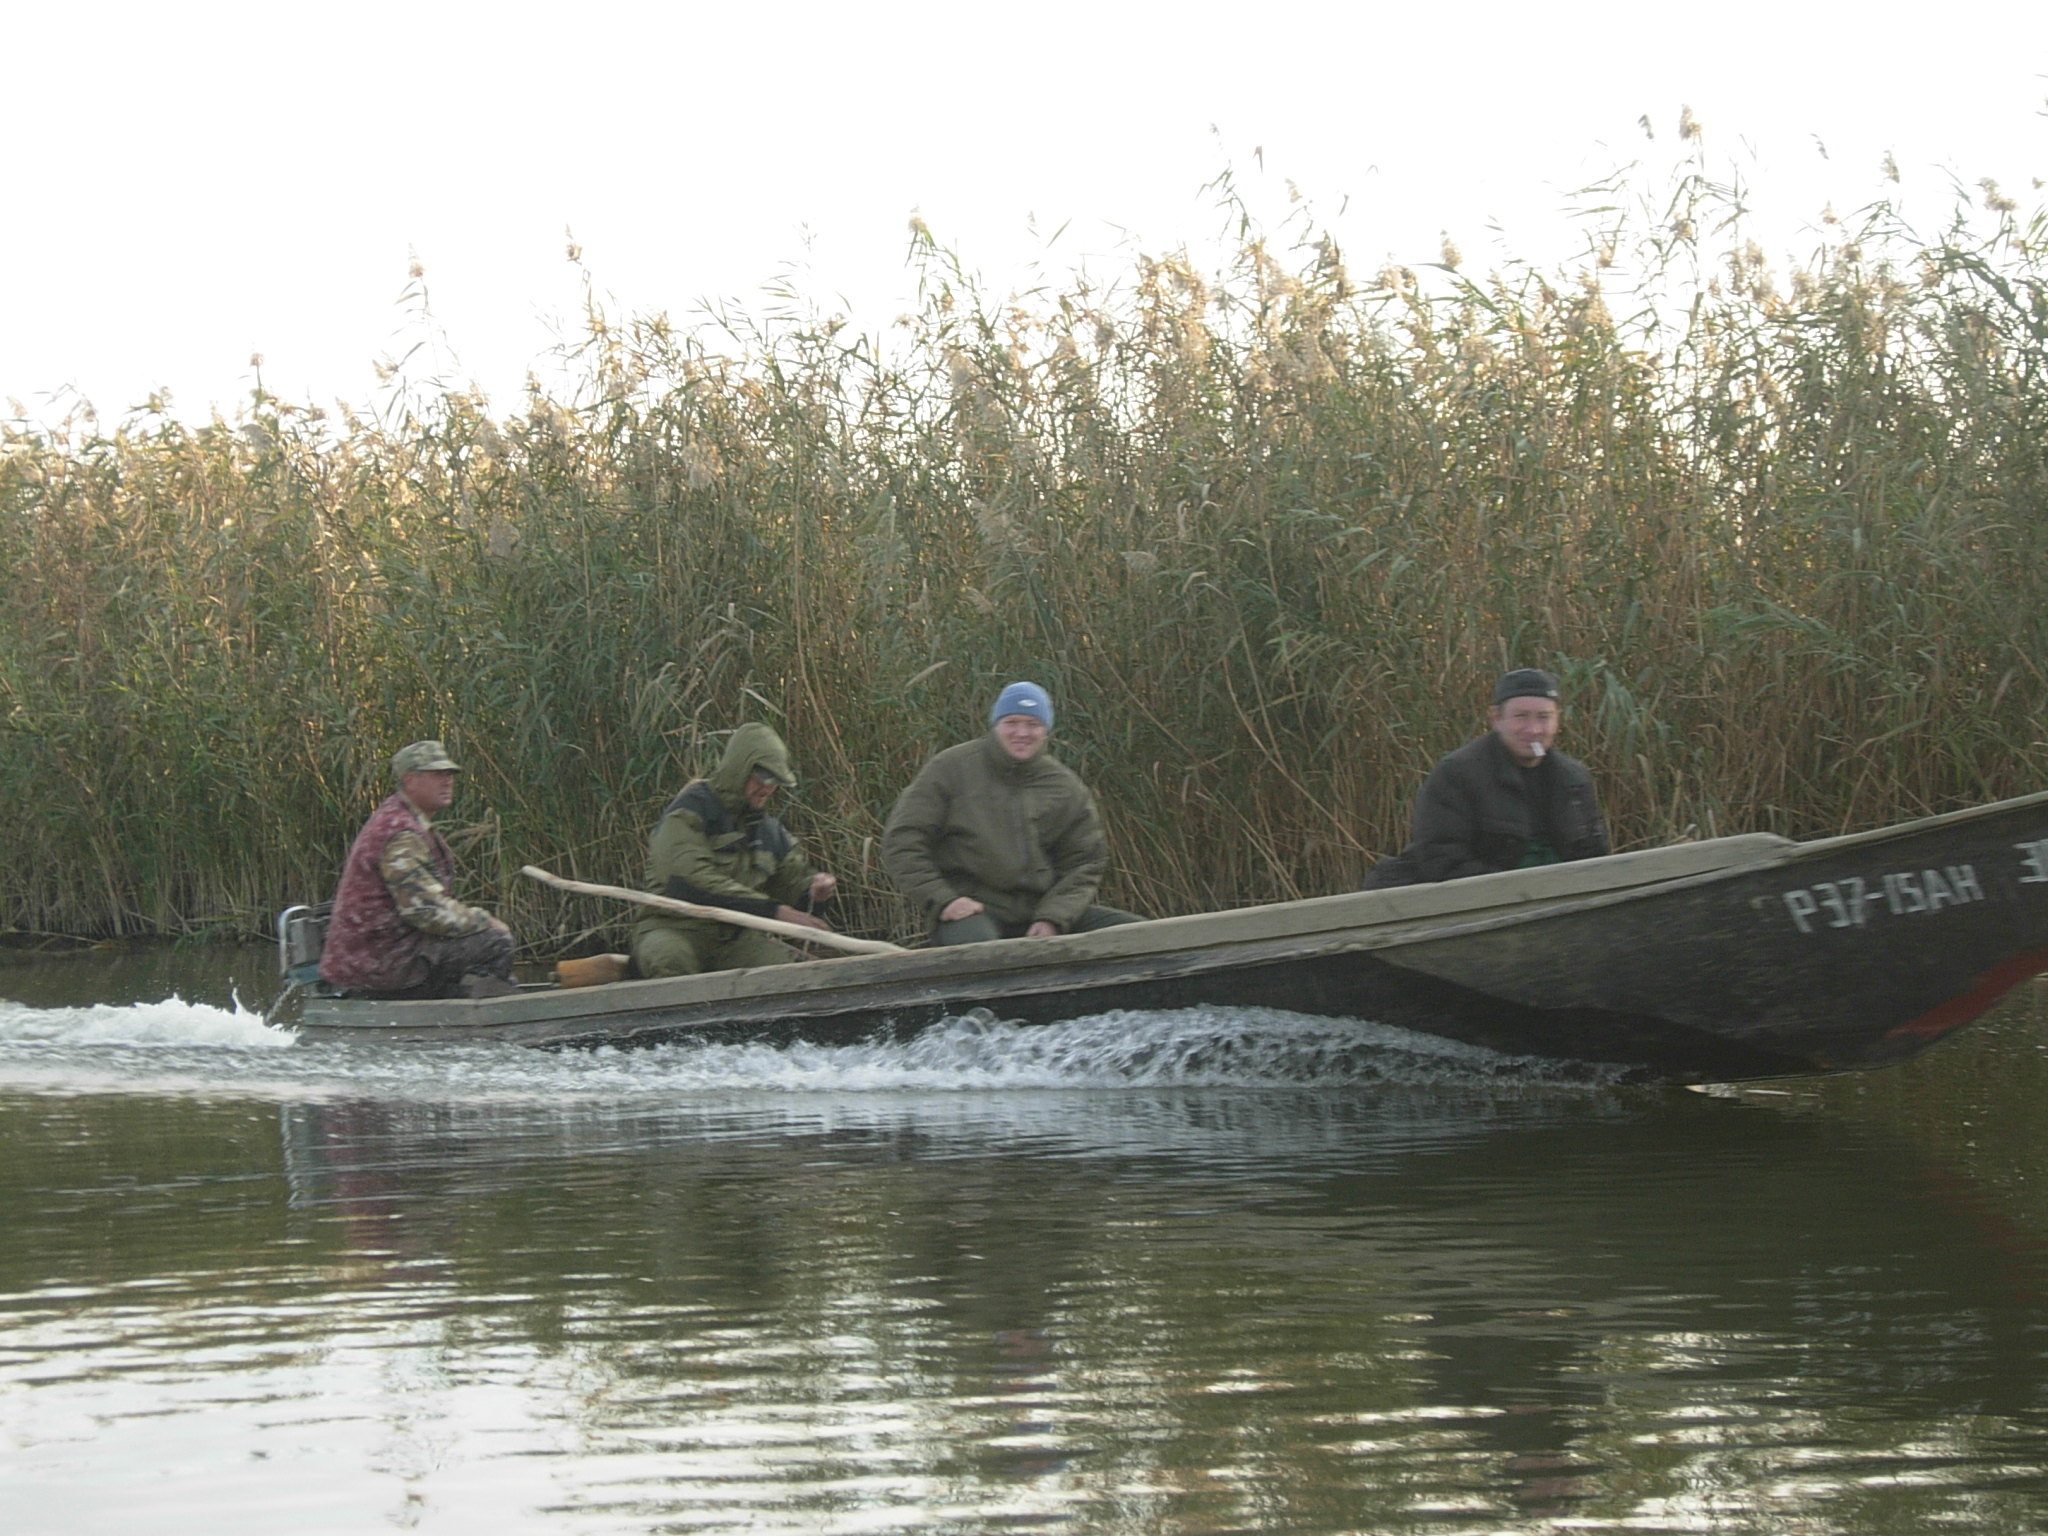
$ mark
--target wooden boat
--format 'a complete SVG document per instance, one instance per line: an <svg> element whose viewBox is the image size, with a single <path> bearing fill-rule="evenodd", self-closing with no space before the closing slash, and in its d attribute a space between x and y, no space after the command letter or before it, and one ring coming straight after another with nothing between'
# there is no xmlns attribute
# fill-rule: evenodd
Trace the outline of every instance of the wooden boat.
<svg viewBox="0 0 2048 1536"><path fill-rule="evenodd" d="M1087 934L832 959L677 979L630 980L582 988L529 987L505 998L441 1001L306 997L296 1022L304 1035L416 1042L493 1040L537 1046L677 1040L684 1037L851 1040L878 1031L906 1031L980 1007L1003 1019L1039 1024L1115 1010L1250 1005L1391 1025L1513 1054L1602 1064L1643 1080L1710 1081L1860 1069L1905 1059L1980 1014L2009 989L2048 967L2048 794L2038 794L1869 832L1804 842L1755 833L1419 887L1355 893L1159 920Z"/></svg>

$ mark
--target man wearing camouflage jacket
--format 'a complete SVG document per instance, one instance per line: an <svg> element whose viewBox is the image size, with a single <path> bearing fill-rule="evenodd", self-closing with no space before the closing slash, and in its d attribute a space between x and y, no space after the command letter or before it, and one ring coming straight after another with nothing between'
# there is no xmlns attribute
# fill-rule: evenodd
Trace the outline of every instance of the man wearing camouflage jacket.
<svg viewBox="0 0 2048 1536"><path fill-rule="evenodd" d="M457 766L440 742L427 740L404 746L391 760L398 790L379 805L351 845L334 902L320 964L321 979L345 991L416 997L491 996L517 990L510 980L515 941L507 925L484 909L463 904L451 895L455 862L446 842L431 826L433 816L451 805Z"/></svg>

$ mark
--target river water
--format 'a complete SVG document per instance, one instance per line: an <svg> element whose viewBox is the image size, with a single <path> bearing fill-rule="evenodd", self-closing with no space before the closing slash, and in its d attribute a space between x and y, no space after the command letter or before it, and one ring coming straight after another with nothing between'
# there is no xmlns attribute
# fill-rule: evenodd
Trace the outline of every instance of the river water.
<svg viewBox="0 0 2048 1536"><path fill-rule="evenodd" d="M2038 985L1918 1063L1865 1077L1709 1092L1617 1087L1360 1025L1241 1011L1108 1016L1030 1032L964 1019L911 1043L827 1050L673 1046L625 1053L301 1044L261 1023L267 955L175 952L77 957L0 970L0 1528L14 1536L79 1532L936 1532L2034 1532L2048 1527L2048 999Z"/></svg>

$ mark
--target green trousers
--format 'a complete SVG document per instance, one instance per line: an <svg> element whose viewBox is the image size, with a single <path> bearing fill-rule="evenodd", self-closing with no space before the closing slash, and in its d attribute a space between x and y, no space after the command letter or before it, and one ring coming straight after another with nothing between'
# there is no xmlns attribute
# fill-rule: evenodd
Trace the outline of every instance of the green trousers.
<svg viewBox="0 0 2048 1536"><path fill-rule="evenodd" d="M693 922L687 924L650 926L635 930L630 949L637 973L643 977L671 977L787 963L799 958L795 950L768 934L723 923Z"/></svg>

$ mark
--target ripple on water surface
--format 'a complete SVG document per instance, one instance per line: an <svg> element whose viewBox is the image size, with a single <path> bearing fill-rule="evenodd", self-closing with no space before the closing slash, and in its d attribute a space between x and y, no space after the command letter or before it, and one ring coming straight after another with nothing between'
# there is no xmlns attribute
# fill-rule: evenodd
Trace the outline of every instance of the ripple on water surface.
<svg viewBox="0 0 2048 1536"><path fill-rule="evenodd" d="M5 1531L260 1531L940 1531L1261 1530L1548 1535L1562 1529L1742 1531L2044 1530L2048 1410L2037 1341L2048 1334L2031 1215L1885 1130L1696 1095L1586 1087L1549 1069L1361 1023L1244 1009L1105 1014L1038 1029L960 1018L908 1039L839 1047L706 1045L581 1052L302 1043L242 1010L172 1002L129 1008L0 1008L0 1210L0 1444L7 1452ZM2026 1087L2031 1035L1970 1080L1957 1115L1987 1125L2006 1086Z"/></svg>

